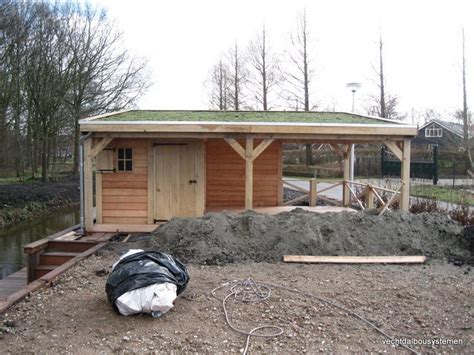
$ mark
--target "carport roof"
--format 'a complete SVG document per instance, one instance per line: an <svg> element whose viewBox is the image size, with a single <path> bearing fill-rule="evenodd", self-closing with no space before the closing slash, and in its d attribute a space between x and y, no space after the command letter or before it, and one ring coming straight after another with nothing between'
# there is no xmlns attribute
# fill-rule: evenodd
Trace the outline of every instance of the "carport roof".
<svg viewBox="0 0 474 355"><path fill-rule="evenodd" d="M164 133L197 134L209 136L220 134L244 134L267 135L272 134L297 136L302 135L355 135L364 136L379 135L413 137L417 134L417 125L408 125L402 122L344 112L262 111L202 111L131 110L116 112L84 119L80 121L81 132L95 132L122 133L126 132L147 133Z"/></svg>

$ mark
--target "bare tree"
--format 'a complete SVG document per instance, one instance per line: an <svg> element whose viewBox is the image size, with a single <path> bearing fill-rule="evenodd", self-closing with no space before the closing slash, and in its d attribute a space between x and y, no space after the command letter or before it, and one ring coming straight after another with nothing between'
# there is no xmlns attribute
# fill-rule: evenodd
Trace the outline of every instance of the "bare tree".
<svg viewBox="0 0 474 355"><path fill-rule="evenodd" d="M211 107L222 111L228 109L229 105L229 92L230 88L229 75L229 70L227 66L223 63L222 58L217 64L212 67L210 75L209 83L207 84L209 87L209 99Z"/></svg>
<svg viewBox="0 0 474 355"><path fill-rule="evenodd" d="M278 60L272 51L268 44L267 35L265 27L263 25L262 31L255 40L250 42L249 47L249 61L252 69L249 80L253 87L255 99L265 112L271 108L269 97L275 87L281 79Z"/></svg>
<svg viewBox="0 0 474 355"><path fill-rule="evenodd" d="M286 85L285 89L286 93L285 96L290 101L290 105L296 102L297 108L302 107L304 111L310 111L310 85L314 72L311 63L311 55L310 50L311 34L307 23L306 10L297 18L296 27L296 32L290 35L291 45L291 50L288 52L290 64L288 69L285 73L285 77Z"/></svg>
<svg viewBox="0 0 474 355"><path fill-rule="evenodd" d="M384 68L383 45L382 35L380 31L379 43L378 41L379 53L379 69L373 68L377 76L377 84L379 91L379 93L375 95L370 95L368 99L367 114L389 119L400 120L404 119L407 115L401 115L398 111L399 98L395 95L386 92L386 86Z"/></svg>
<svg viewBox="0 0 474 355"><path fill-rule="evenodd" d="M103 12L77 2L56 2L25 0L0 0L0 168L5 169L7 159L11 162L13 157L18 176L27 164L34 176L40 164L43 181L48 179L51 164L59 153L58 144L69 145L68 139L73 138L76 143L74 171L77 172L77 144L79 136L78 121L81 117L123 108L131 104L147 87L145 62L136 58L131 58L123 47L121 34L107 18Z"/></svg>
<svg viewBox="0 0 474 355"><path fill-rule="evenodd" d="M313 75L313 70L311 64L310 46L311 36L307 21L306 10L297 18L295 33L291 35L291 41L292 49L289 53L290 66L289 70L285 73L286 88L285 89L285 95L290 104L295 103L294 109L297 110L302 106L304 111L310 111L310 85ZM312 165L312 157L311 144L305 144L306 165ZM317 106L312 106L311 109L313 109Z"/></svg>
<svg viewBox="0 0 474 355"><path fill-rule="evenodd" d="M465 39L464 28L462 28L462 80L463 102L462 113L463 133L463 137L465 160L465 165L467 170L472 170L473 166L472 156L470 150L469 134L470 128L470 114L467 101L466 76L466 69L465 46Z"/></svg>
<svg viewBox="0 0 474 355"><path fill-rule="evenodd" d="M123 36L121 32L117 31L113 23L107 21L105 10L96 10L87 5L83 7L76 3L69 3L69 12L75 14L70 20L68 26L68 44L71 51L70 63L71 67L70 87L65 100L74 126L74 155L73 174L78 172L79 122L82 117L125 108L135 101L150 86L145 77L147 72L145 60L129 56L127 50L123 49L122 40Z"/></svg>
<svg viewBox="0 0 474 355"><path fill-rule="evenodd" d="M243 107L244 101L244 89L247 84L248 80L248 72L246 66L246 59L239 51L237 41L234 45L230 50L227 57L227 60L229 64L229 82L231 89L229 92L229 98L232 103L232 108L237 111Z"/></svg>

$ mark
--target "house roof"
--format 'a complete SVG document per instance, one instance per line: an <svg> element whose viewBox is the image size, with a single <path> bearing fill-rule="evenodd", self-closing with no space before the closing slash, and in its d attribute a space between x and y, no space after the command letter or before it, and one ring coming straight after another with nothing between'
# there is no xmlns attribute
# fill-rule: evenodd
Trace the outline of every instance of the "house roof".
<svg viewBox="0 0 474 355"><path fill-rule="evenodd" d="M348 135L352 134L365 135L385 135L416 136L417 127L413 125L408 125L401 122L343 112L261 111L182 111L146 110L131 110L111 113L84 119L80 121L81 132L109 132L172 133L189 134L194 133L211 135L232 133L247 134L291 134L295 135L328 134Z"/></svg>
<svg viewBox="0 0 474 355"><path fill-rule="evenodd" d="M430 125L434 123L446 129L454 134L455 134L462 138L463 136L463 125L459 123L452 122L440 120L438 119L431 119L419 128L420 131Z"/></svg>

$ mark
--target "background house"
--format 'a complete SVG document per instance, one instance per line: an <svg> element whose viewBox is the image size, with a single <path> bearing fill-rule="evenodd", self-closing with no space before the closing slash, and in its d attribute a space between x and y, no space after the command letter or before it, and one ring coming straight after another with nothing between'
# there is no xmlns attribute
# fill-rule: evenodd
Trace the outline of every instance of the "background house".
<svg viewBox="0 0 474 355"><path fill-rule="evenodd" d="M459 152L463 145L463 128L462 124L453 122L444 121L436 119L432 119L420 127L419 126L417 137L413 138L412 144L420 147L425 146L427 147L436 143L441 151Z"/></svg>

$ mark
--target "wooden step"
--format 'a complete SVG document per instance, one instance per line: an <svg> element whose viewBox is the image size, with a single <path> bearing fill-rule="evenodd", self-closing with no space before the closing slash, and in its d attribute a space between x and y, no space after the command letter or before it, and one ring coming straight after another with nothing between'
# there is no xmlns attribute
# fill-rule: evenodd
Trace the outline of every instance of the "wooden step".
<svg viewBox="0 0 474 355"><path fill-rule="evenodd" d="M39 255L39 264L42 265L54 265L58 266L63 264L73 258L80 254L81 253L69 252L45 252Z"/></svg>
<svg viewBox="0 0 474 355"><path fill-rule="evenodd" d="M80 253L85 251L95 246L98 242L77 240L73 241L50 240L47 247L46 252L65 252Z"/></svg>
<svg viewBox="0 0 474 355"><path fill-rule="evenodd" d="M51 271L55 269L58 266L52 265L40 265L36 267L35 272L35 278L37 279L47 274Z"/></svg>

